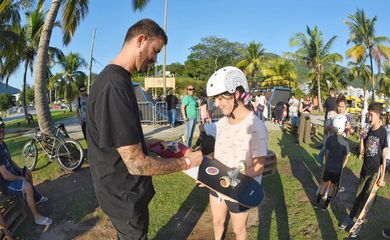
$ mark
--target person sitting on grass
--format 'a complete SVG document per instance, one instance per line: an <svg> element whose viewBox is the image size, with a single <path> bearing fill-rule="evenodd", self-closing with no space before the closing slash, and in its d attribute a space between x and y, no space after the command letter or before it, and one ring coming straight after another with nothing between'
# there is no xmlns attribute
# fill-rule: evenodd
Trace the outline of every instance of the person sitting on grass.
<svg viewBox="0 0 390 240"><path fill-rule="evenodd" d="M363 156L363 165L360 174L359 184L354 203L349 215L339 226L340 229L345 229L349 226L352 226L355 218L359 215L363 208L374 185L383 186L385 185L384 179L385 175L386 164L388 143L385 128L380 124L381 106L377 103L371 103L368 108L369 114L369 120L371 127L368 132L362 131L360 134L360 151ZM358 232L350 236L353 237L357 237ZM380 169L379 176L377 175Z"/></svg>
<svg viewBox="0 0 390 240"><path fill-rule="evenodd" d="M3 194L9 196L14 196L22 198L26 201L33 215L34 215L35 223L41 225L50 225L53 220L40 214L36 208L36 204L42 203L48 201L47 197L43 196L34 189L31 172L25 168L21 169L17 165L11 158L9 151L5 142L3 141L5 136L5 124L1 118L0 123L0 189Z"/></svg>
<svg viewBox="0 0 390 240"><path fill-rule="evenodd" d="M326 211L332 198L335 194L335 187L339 182L341 175L342 170L346 165L348 160L349 152L349 145L347 139L342 135L345 130L347 120L344 115L339 114L334 118L333 123L333 127L338 130L335 131L338 133L327 138L325 145L325 159L326 159L322 178L322 182L318 193L317 198L314 204L314 208L318 208L321 200L328 189L328 192L326 200L322 207L322 210Z"/></svg>

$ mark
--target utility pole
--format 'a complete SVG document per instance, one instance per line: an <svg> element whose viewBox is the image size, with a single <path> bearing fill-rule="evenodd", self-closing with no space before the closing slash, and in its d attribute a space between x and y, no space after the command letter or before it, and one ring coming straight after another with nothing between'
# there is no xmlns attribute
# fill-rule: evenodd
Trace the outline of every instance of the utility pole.
<svg viewBox="0 0 390 240"><path fill-rule="evenodd" d="M163 69L163 96L166 97L166 44L164 47L164 52ZM167 10L168 0L165 0L164 18L164 31L166 34L167 28Z"/></svg>
<svg viewBox="0 0 390 240"><path fill-rule="evenodd" d="M87 86L87 93L89 94L90 89L91 85L92 68L93 56L93 52L95 39L96 33L96 27L94 30L92 42L90 54L89 71L88 81Z"/></svg>

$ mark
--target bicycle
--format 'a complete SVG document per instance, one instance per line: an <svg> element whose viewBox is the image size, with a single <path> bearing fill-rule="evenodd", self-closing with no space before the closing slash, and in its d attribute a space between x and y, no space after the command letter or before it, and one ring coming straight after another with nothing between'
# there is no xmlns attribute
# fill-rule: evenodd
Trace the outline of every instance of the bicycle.
<svg viewBox="0 0 390 240"><path fill-rule="evenodd" d="M35 167L37 163L38 157L38 149L37 145L39 145L46 154L51 162L55 159L57 159L59 163L61 168L67 171L74 171L81 167L84 160L84 151L82 147L79 142L69 137L69 136L65 128L64 124L59 124L56 128L55 136L51 136L41 133L39 128L36 128L35 133L32 139L25 144L23 148L22 155L26 168L32 171Z"/></svg>

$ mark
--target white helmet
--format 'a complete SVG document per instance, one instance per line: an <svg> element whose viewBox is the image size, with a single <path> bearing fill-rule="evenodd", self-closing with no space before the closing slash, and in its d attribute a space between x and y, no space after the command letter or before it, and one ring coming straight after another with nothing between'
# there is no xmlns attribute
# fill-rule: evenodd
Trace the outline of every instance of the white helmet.
<svg viewBox="0 0 390 240"><path fill-rule="evenodd" d="M333 127L338 130L336 131L339 133L343 133L345 131L345 127L347 120L346 116L342 114L339 114L335 116L333 120Z"/></svg>
<svg viewBox="0 0 390 240"><path fill-rule="evenodd" d="M246 77L244 73L239 69L231 66L221 68L214 73L212 75L209 79L207 83L207 96L212 97L220 94L225 92L234 93L237 87L241 86L244 88L245 92L249 92L248 82Z"/></svg>

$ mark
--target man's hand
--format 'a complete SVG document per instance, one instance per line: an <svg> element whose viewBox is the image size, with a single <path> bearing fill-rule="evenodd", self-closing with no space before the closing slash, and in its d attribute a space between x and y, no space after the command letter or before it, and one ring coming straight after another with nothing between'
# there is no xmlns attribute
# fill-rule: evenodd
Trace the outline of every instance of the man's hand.
<svg viewBox="0 0 390 240"><path fill-rule="evenodd" d="M200 150L196 151L191 150L193 149L188 149L185 153L184 157L190 159L190 163L191 163L189 167L187 168L192 168L200 165L203 159L203 156L201 151Z"/></svg>

